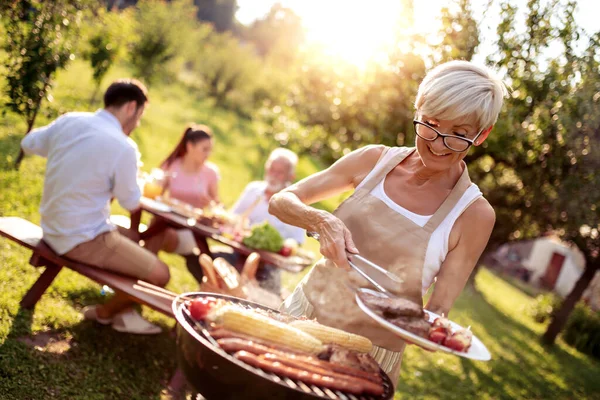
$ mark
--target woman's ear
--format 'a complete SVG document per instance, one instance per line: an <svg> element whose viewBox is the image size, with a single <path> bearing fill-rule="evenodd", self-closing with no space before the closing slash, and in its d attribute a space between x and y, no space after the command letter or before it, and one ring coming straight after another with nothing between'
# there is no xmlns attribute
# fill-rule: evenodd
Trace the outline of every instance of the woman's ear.
<svg viewBox="0 0 600 400"><path fill-rule="evenodd" d="M480 145L486 140L490 133L493 128L493 125L483 131L481 133L475 141L474 144L475 146L479 146Z"/></svg>

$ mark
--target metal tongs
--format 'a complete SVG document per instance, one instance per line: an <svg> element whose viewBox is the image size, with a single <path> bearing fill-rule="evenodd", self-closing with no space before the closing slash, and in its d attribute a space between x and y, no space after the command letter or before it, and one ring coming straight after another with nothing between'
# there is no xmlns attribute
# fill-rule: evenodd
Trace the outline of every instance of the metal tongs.
<svg viewBox="0 0 600 400"><path fill-rule="evenodd" d="M383 285L355 264L354 259L359 261L372 268L376 275L380 274L379 278L387 278L396 283L404 283L403 279L388 271L378 265L358 254L346 252L349 265L369 282L379 291L390 297L396 297L391 292L386 289ZM311 237L317 240L320 240L320 235L315 232L307 232L307 236Z"/></svg>

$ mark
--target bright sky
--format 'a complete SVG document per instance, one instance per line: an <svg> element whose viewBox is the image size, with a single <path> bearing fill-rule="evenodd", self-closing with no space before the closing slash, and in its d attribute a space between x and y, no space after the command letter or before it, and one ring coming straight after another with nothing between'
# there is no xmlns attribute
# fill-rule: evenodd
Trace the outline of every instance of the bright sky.
<svg viewBox="0 0 600 400"><path fill-rule="evenodd" d="M247 24L265 15L274 3L279 3L294 10L302 19L305 27L308 41L323 47L327 53L344 59L358 65L362 65L369 59L377 59L383 48L390 45L394 31L405 19L400 0L371 0L367 3L355 1L341 0L238 0L239 9L236 16L240 22ZM482 59L493 51L492 45L494 41L495 31L500 15L498 0L494 0L492 6L488 7L489 0L472 0L472 6L476 19L482 22L480 27L482 43L479 48L479 58ZM431 34L437 32L439 24L437 20L441 7L455 3L450 0L415 1L415 26L420 33ZM590 33L600 29L597 17L600 13L600 0L579 0L576 22ZM523 9L527 0L515 0L514 2Z"/></svg>

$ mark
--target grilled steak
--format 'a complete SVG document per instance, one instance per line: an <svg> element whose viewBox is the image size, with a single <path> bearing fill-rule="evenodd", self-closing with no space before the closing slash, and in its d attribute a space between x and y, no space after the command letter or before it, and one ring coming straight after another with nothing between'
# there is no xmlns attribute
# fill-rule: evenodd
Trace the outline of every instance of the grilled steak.
<svg viewBox="0 0 600 400"><path fill-rule="evenodd" d="M424 314L422 306L409 300L400 298L393 298L381 297L365 293L360 293L359 296L365 304L386 319L392 319L396 317L402 316L417 317L422 318Z"/></svg>
<svg viewBox="0 0 600 400"><path fill-rule="evenodd" d="M389 322L414 334L424 338L428 338L429 332L431 325L428 321L420 317L411 317L402 316L389 319Z"/></svg>
<svg viewBox="0 0 600 400"><path fill-rule="evenodd" d="M327 345L323 351L318 354L318 358L336 364L359 369L366 372L374 373L378 373L379 369L379 365L377 363L369 354L356 352L336 345Z"/></svg>

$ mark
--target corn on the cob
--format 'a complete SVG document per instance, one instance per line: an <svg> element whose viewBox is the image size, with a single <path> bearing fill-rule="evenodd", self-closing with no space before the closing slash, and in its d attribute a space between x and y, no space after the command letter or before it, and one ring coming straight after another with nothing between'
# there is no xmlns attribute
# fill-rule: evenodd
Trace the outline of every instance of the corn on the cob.
<svg viewBox="0 0 600 400"><path fill-rule="evenodd" d="M301 330L252 311L233 306L224 306L215 311L211 318L214 321L220 324L225 328L237 332L242 333L286 347L297 350L316 354L323 349L323 345L321 341L307 333Z"/></svg>
<svg viewBox="0 0 600 400"><path fill-rule="evenodd" d="M335 344L353 350L366 353L372 349L372 343L368 338L323 325L315 321L307 320L297 320L289 323L289 325L299 329L315 337L325 344Z"/></svg>

